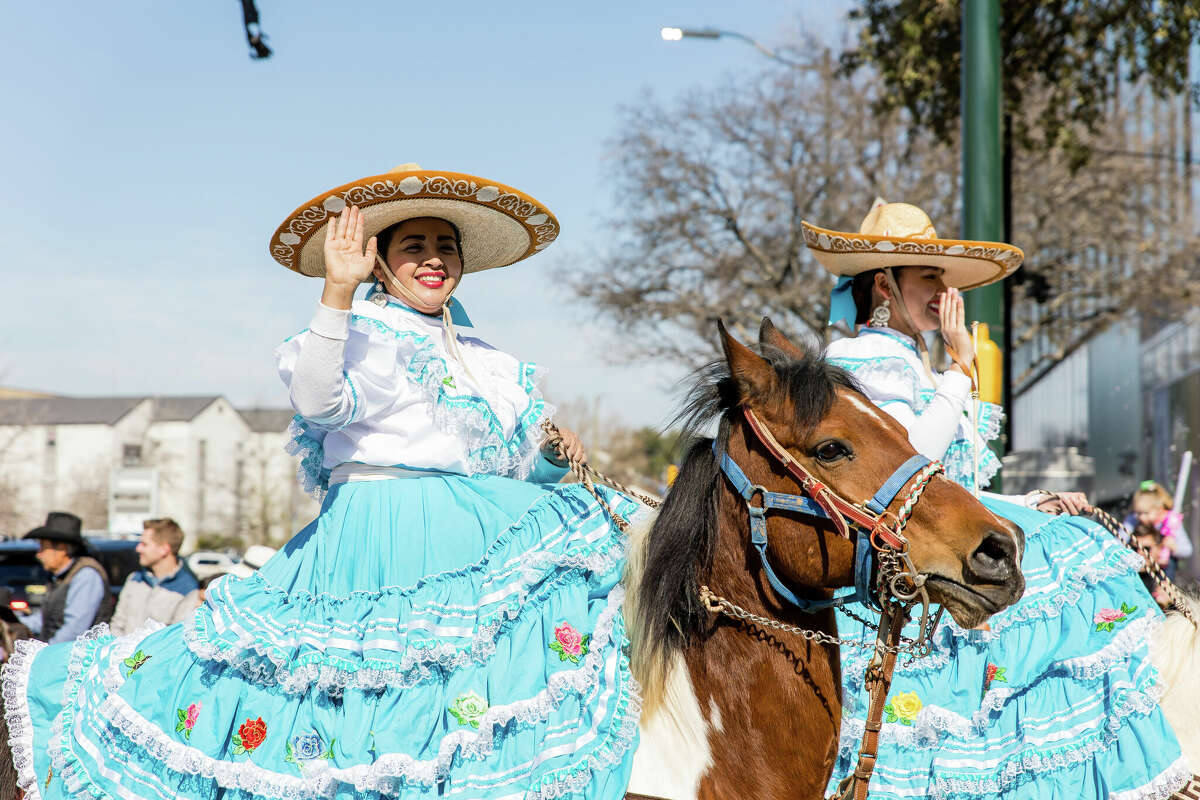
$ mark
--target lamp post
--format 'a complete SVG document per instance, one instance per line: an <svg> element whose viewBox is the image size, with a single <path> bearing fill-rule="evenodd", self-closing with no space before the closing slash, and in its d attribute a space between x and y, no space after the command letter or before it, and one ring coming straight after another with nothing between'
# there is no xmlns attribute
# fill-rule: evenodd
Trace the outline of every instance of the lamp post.
<svg viewBox="0 0 1200 800"><path fill-rule="evenodd" d="M739 40L752 46L766 57L793 68L805 69L812 66L786 57L749 36L733 31L710 28L697 28L663 27L660 32L663 41L679 41L686 38L705 39L713 40L721 38L731 38Z"/></svg>
<svg viewBox="0 0 1200 800"><path fill-rule="evenodd" d="M999 0L965 0L962 7L962 92L963 236L970 240L1008 241L1006 205L1004 132L1000 80L1001 61L999 27ZM988 323L993 339L1001 342L1005 360L1003 403L1010 402L1008 387L1011 357L1006 281L971 290L965 296L967 317ZM998 457L1003 455L1004 445L993 441L992 446Z"/></svg>

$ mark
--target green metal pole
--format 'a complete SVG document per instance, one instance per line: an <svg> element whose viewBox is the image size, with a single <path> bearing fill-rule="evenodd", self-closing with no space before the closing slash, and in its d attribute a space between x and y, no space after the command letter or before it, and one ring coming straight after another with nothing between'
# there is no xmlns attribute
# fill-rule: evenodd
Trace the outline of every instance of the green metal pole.
<svg viewBox="0 0 1200 800"><path fill-rule="evenodd" d="M1003 157L1000 32L999 0L964 0L962 20L962 75L963 235L965 239L1001 241L1004 235L1004 208L1002 175ZM966 312L969 319L987 323L992 341L1004 342L1004 287L997 283L965 293ZM994 442L992 446L998 457L1003 454L1003 442ZM994 479L991 489L999 488ZM1004 397L1006 408L1009 398Z"/></svg>

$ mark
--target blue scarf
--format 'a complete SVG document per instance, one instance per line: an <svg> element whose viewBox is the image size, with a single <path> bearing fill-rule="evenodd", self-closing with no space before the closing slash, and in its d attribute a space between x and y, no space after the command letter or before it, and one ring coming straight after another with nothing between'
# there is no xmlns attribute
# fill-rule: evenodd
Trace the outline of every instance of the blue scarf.
<svg viewBox="0 0 1200 800"><path fill-rule="evenodd" d="M828 324L832 325L844 319L850 330L854 331L857 314L857 310L851 290L854 276L840 276L830 294L830 303Z"/></svg>

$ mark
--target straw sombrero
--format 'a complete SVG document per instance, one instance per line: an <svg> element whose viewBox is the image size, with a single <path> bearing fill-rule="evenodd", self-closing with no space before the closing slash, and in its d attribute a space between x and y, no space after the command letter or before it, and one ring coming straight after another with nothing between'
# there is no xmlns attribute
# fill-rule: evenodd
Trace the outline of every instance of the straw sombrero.
<svg viewBox="0 0 1200 800"><path fill-rule="evenodd" d="M547 248L559 234L558 220L535 199L504 184L461 173L423 170L416 164L405 164L384 174L367 177L320 194L289 215L272 236L269 249L274 259L289 269L308 276L321 277L324 273L323 246L327 221L350 205L359 205L364 217L364 241L390 226L408 219L430 217L445 219L457 226L461 234L464 272L473 272L510 265Z"/></svg>
<svg viewBox="0 0 1200 800"><path fill-rule="evenodd" d="M912 265L935 266L944 269L943 280L947 286L964 290L979 287L1002 279L1013 273L1022 263L1025 254L1018 248L1004 243L940 239L928 215L918 207L904 203L887 203L879 201L866 216L857 234L830 230L802 222L805 243L819 263L835 276L852 276L874 269Z"/></svg>

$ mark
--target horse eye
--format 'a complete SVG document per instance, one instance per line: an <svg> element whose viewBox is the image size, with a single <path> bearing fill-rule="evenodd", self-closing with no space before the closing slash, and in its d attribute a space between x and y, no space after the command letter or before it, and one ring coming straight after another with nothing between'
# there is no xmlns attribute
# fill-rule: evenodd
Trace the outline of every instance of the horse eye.
<svg viewBox="0 0 1200 800"><path fill-rule="evenodd" d="M818 445L815 451L816 458L825 463L833 463L852 454L847 446L840 442L835 440L829 440Z"/></svg>

